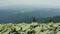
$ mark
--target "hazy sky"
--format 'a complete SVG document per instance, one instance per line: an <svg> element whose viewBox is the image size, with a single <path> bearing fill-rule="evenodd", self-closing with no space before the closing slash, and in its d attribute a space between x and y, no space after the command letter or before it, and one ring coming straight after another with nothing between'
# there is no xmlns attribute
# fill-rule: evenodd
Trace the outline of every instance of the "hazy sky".
<svg viewBox="0 0 60 34"><path fill-rule="evenodd" d="M45 8L48 7L49 8L53 7L53 8L57 8L58 6L59 10L52 9L50 10L50 9L44 9L51 12L52 14L55 14L56 13L56 14L58 13L60 15L60 0L0 0L0 9L6 9L7 8L8 9L9 8L9 10L6 10L9 11L12 8L12 10L11 11L13 11L13 13L15 13L16 14L17 13L17 14L19 13L22 12L23 14L24 12L31 12L31 11L35 11L36 10L37 11L38 8L40 10L41 7L43 7L44 8L45 7ZM17 9L16 7L18 7ZM16 12L14 12L14 11L16 11ZM42 13L44 13L43 11ZM36 7L38 7L36 8ZM13 10L15 10L13 11ZM56 12L54 13L54 12ZM47 15L49 15L47 14ZM27 7L27 8L26 8ZM19 10L18 10L19 9ZM4 10L3 10L4 11ZM1 12L2 12L2 11ZM12 12L11 12L12 13ZM46 12L47 13L47 12ZM52 12L53 12L53 13Z"/></svg>
<svg viewBox="0 0 60 34"><path fill-rule="evenodd" d="M60 7L60 0L0 0L0 7L7 6L20 5L31 5L32 6L37 5L41 5L45 6L43 5L49 6Z"/></svg>

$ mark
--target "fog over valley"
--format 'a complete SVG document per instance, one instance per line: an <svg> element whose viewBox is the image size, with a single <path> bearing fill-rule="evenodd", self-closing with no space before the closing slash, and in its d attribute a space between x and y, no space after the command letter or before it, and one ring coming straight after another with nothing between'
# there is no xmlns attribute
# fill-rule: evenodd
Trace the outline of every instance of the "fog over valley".
<svg viewBox="0 0 60 34"><path fill-rule="evenodd" d="M59 5L60 1L60 0L56 1L58 0L48 0L50 1L46 0L0 0L0 19L3 23L4 20L9 21L13 21L13 20L17 21L23 18L31 18L32 16L36 16L36 18L44 18L49 17L60 16L60 3Z"/></svg>

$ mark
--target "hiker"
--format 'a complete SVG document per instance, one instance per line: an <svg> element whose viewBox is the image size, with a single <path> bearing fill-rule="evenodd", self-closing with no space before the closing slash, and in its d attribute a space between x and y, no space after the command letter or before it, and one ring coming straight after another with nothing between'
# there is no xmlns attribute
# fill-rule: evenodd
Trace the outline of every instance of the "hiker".
<svg viewBox="0 0 60 34"><path fill-rule="evenodd" d="M32 16L32 22L36 22L35 16Z"/></svg>

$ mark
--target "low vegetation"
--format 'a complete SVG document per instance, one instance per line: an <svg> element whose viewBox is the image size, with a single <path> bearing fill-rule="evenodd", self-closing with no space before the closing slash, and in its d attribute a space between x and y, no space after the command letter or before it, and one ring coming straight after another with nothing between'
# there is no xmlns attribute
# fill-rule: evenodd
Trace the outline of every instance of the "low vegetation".
<svg viewBox="0 0 60 34"><path fill-rule="evenodd" d="M60 34L60 23L52 23L54 22L46 23L40 23L34 22L36 23L32 22L34 23L28 23L30 24L25 23L15 24L10 23L8 24L0 24L0 34Z"/></svg>

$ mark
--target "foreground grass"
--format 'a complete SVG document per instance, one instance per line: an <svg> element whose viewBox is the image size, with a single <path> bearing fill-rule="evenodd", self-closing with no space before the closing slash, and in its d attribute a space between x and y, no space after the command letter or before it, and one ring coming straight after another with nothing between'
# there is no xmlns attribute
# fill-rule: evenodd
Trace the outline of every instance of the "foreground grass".
<svg viewBox="0 0 60 34"><path fill-rule="evenodd" d="M8 24L0 24L0 34L60 34L60 23L56 23L50 22L52 23L45 23L47 24L43 23L38 23L34 22L36 23L31 23L29 24L25 23L15 24L10 23Z"/></svg>

